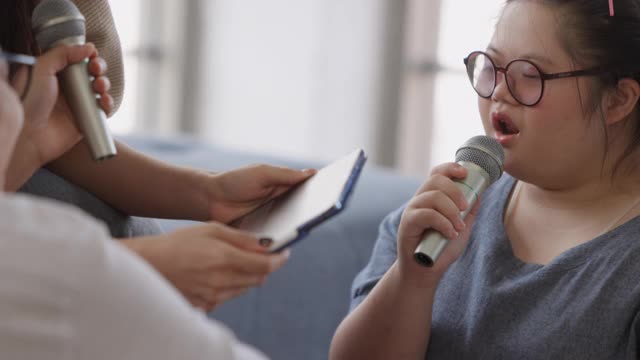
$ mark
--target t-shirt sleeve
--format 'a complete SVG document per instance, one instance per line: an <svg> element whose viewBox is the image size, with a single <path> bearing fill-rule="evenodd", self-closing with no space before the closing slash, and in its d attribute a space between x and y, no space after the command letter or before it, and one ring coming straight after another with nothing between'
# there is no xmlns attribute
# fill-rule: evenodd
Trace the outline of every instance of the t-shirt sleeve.
<svg viewBox="0 0 640 360"><path fill-rule="evenodd" d="M395 261L397 257L397 234L402 214L406 206L402 206L385 217L379 227L379 233L373 251L371 258L365 268L359 272L352 283L350 310L351 311L361 303L373 288Z"/></svg>

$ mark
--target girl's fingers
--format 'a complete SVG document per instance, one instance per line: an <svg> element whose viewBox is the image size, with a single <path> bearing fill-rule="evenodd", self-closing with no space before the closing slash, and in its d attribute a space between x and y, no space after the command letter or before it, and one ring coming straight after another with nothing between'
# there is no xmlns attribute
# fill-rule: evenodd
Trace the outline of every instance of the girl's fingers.
<svg viewBox="0 0 640 360"><path fill-rule="evenodd" d="M455 163L444 163L433 168L430 175L428 180L418 189L416 193L424 192L429 188L429 184L431 179L438 176L447 178L452 179L461 179L465 178L467 174L467 170L459 164Z"/></svg>
<svg viewBox="0 0 640 360"><path fill-rule="evenodd" d="M425 193L432 191L437 191L441 192L445 194L456 204L460 211L465 210L468 205L466 200L462 191L456 183L450 178L444 175L436 174L431 177L425 184L423 187Z"/></svg>
<svg viewBox="0 0 640 360"><path fill-rule="evenodd" d="M432 209L412 209L404 214L405 220L407 227L418 230L414 233L409 235L417 237L421 236L427 229L433 229L439 232L449 239L453 239L457 237L459 233L456 230L450 220L440 213Z"/></svg>
<svg viewBox="0 0 640 360"><path fill-rule="evenodd" d="M461 231L465 228L465 224L460 216L460 208L448 195L440 191L430 191L419 195L412 200L410 206L417 209L431 209L443 215L449 221L456 231Z"/></svg>
<svg viewBox="0 0 640 360"><path fill-rule="evenodd" d="M438 175L436 174L447 176L445 177L456 179L460 179L466 177L468 171L464 167L457 163L449 162L450 163L445 163L437 166L432 170L431 175Z"/></svg>

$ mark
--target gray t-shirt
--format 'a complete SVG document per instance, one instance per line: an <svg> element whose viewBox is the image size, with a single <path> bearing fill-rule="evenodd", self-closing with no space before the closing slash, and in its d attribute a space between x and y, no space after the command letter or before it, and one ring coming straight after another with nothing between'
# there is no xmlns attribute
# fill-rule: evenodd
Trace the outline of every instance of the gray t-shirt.
<svg viewBox="0 0 640 360"><path fill-rule="evenodd" d="M547 265L527 264L514 256L502 220L509 193L516 180L505 174L498 182L488 189L483 198L479 213L472 231L468 247L463 254L447 271L439 284L434 301L432 326L427 358L432 359L637 359L639 355L640 327L640 216L588 242L564 252ZM366 296L396 259L396 238L403 207L391 213L383 222L369 264L358 274L353 283L351 309L355 308Z"/></svg>

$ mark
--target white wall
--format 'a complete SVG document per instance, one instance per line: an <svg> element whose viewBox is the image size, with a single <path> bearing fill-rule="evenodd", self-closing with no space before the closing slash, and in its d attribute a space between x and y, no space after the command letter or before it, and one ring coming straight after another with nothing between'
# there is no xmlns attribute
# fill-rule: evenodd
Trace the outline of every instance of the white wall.
<svg viewBox="0 0 640 360"><path fill-rule="evenodd" d="M384 0L218 0L207 2L207 19L205 29L205 68L202 74L203 79L200 117L199 121L203 130L201 136L220 144L242 149L328 161L345 154L358 145L373 155L376 135L375 122L379 110L376 102L380 93Z"/></svg>

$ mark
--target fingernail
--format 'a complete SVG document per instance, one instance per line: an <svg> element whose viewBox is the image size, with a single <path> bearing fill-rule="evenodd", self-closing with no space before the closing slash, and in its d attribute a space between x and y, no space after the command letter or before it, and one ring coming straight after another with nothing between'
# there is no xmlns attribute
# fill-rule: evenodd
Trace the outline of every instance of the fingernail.
<svg viewBox="0 0 640 360"><path fill-rule="evenodd" d="M462 231L466 226L463 220L462 222L462 219L459 219L455 222L457 223L456 226L457 230Z"/></svg>
<svg viewBox="0 0 640 360"><path fill-rule="evenodd" d="M450 240L456 239L459 235L459 233L455 231L452 231L450 235Z"/></svg>
<svg viewBox="0 0 640 360"><path fill-rule="evenodd" d="M273 242L274 241L270 238L260 238L259 241L259 245L263 247L269 247Z"/></svg>
<svg viewBox="0 0 640 360"><path fill-rule="evenodd" d="M302 172L307 175L310 175L315 173L315 170L313 169L303 169Z"/></svg>

